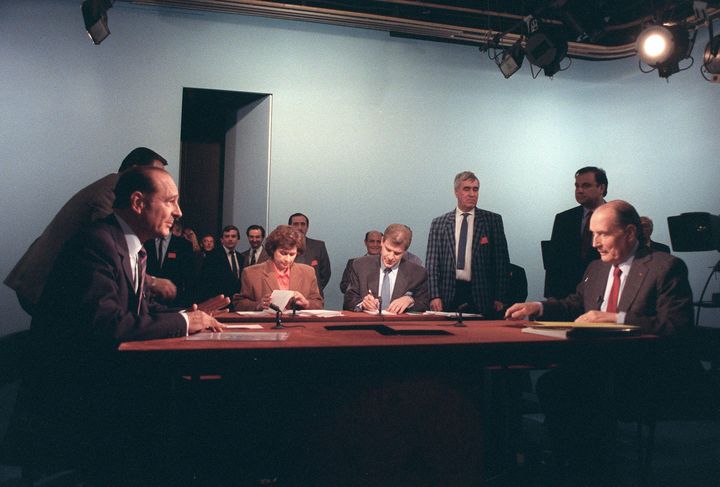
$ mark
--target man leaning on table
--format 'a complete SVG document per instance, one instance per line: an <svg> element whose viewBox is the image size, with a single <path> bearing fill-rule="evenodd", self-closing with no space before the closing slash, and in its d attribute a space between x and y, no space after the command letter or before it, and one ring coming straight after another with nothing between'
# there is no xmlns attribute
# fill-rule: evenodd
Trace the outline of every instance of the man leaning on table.
<svg viewBox="0 0 720 487"><path fill-rule="evenodd" d="M364 310L375 311L381 306L383 310L395 313L410 311L422 312L428 309L429 303L427 284L427 273L424 268L404 258L406 252L412 241L412 232L409 227L401 224L391 224L384 232L381 244L380 255L369 255L355 259L352 264L350 280L344 299L344 309L356 311Z"/></svg>
<svg viewBox="0 0 720 487"><path fill-rule="evenodd" d="M230 302L222 296L179 313L145 298L145 264L147 256L142 242L168 235L175 219L182 215L178 202L178 190L170 174L163 169L154 167L135 167L122 173L115 188L115 200L112 214L83 229L67 243L56 260L31 323L32 357L28 361L29 369L20 389L15 414L5 442L18 448L14 453L26 469L46 473L75 469L89 476L90 485L123 484L119 476L142 474L154 457L152 442L143 442L157 437L148 436L156 420L166 417L167 409L161 390L139 393L137 388L152 377L148 370L143 371L143 380L134 382L130 371L122 365L117 349L120 342L185 336L204 330L220 331L222 327L210 314Z"/></svg>
<svg viewBox="0 0 720 487"><path fill-rule="evenodd" d="M615 420L617 414L636 419L652 415L656 408L692 387L699 370L699 362L694 361L684 346L684 336L693 323L693 306L687 268L683 261L665 253L653 252L644 245L639 216L633 205L621 200L613 200L594 210L590 223L594 246L601 258L590 263L574 293L562 299L514 304L506 312L505 317L511 319L540 318L544 320L572 321L598 323L622 323L640 326L643 332L664 337L662 352L654 356L617 355L608 360L608 355L587 353L544 374L538 379L537 392L546 418L545 423L556 443L554 448L561 466L569 467L563 471L573 485L608 485L612 482ZM613 388L607 387L611 377Z"/></svg>

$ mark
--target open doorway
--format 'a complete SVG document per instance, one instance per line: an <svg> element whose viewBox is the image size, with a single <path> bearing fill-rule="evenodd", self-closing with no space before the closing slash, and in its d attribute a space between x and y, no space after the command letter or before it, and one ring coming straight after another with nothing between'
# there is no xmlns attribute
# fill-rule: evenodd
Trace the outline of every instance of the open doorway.
<svg viewBox="0 0 720 487"><path fill-rule="evenodd" d="M267 191L270 157L270 134L271 96L267 94L188 88L184 88L182 108L180 170L180 193L184 224L194 229L198 237L209 233L217 236L223 226L233 224L239 227L242 235L246 226L253 223L267 225Z"/></svg>

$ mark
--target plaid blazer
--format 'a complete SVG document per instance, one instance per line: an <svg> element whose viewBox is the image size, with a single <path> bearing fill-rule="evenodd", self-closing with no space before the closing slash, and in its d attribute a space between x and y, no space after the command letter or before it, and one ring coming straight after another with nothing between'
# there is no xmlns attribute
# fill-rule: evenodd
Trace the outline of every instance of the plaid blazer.
<svg viewBox="0 0 720 487"><path fill-rule="evenodd" d="M475 207L474 226L472 240L471 280L472 296L481 313L491 316L494 312L493 301L501 301L506 292L508 283L509 261L509 254L501 215ZM452 304L455 296L455 272L456 266L455 243L455 210L433 219L430 228L426 258L426 267L428 274L428 284L430 299L441 298L445 309Z"/></svg>

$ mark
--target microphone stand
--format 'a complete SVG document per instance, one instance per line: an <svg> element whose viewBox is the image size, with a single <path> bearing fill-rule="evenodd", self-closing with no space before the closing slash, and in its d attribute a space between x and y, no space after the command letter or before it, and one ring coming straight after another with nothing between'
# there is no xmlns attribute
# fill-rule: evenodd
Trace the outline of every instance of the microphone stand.
<svg viewBox="0 0 720 487"><path fill-rule="evenodd" d="M270 304L270 308L276 311L276 315L275 319L276 325L270 329L281 329L285 328L283 324L281 319L282 311L279 307L273 304Z"/></svg>
<svg viewBox="0 0 720 487"><path fill-rule="evenodd" d="M462 303L457 309L458 318L457 320L454 324L453 326L458 327L467 327L467 325L463 323L463 318L462 314L465 309L466 309L468 305L467 303Z"/></svg>
<svg viewBox="0 0 720 487"><path fill-rule="evenodd" d="M384 321L384 317L382 313L382 298L380 295L378 298L378 315L379 315L381 320Z"/></svg>

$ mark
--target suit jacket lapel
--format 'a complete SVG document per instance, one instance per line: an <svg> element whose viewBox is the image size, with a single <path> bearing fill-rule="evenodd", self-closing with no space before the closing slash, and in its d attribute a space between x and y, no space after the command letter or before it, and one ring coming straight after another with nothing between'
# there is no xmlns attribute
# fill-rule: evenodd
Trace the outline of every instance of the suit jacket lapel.
<svg viewBox="0 0 720 487"><path fill-rule="evenodd" d="M652 259L652 253L644 255L638 252L632 264L621 294L618 306L618 311L627 311L636 297L648 272L648 261Z"/></svg>
<svg viewBox="0 0 720 487"><path fill-rule="evenodd" d="M113 238L121 263L127 286L130 291L129 295L135 295L134 286L133 273L131 267L131 261L125 236L116 218L113 216L110 221L112 224Z"/></svg>
<svg viewBox="0 0 720 487"><path fill-rule="evenodd" d="M380 258L378 257L376 262L373 260L373 266L368 276L368 289L372 291L374 296L380 298L380 290L379 286L380 276ZM360 295L365 296L364 290L360 290Z"/></svg>
<svg viewBox="0 0 720 487"><path fill-rule="evenodd" d="M275 276L275 271L272 262L266 261L263 271L263 282L264 284L270 292L275 289L279 289L279 285L277 280ZM292 288L294 282L293 278L293 274L291 271L290 282L290 287Z"/></svg>
<svg viewBox="0 0 720 487"><path fill-rule="evenodd" d="M446 214L444 228L445 234L445 241L450 242L451 248L450 254L452 257L452 268L455 268L456 264L456 255L455 224L455 211Z"/></svg>
<svg viewBox="0 0 720 487"><path fill-rule="evenodd" d="M600 310L604 297L608 277L610 270L610 264L600 263L595 266L593 272L597 272L597 277L589 273L584 280L587 286L584 291L585 299L584 298L586 311L593 310Z"/></svg>
<svg viewBox="0 0 720 487"><path fill-rule="evenodd" d="M408 288L408 281L406 273L404 271L406 267L406 261L401 260L396 277L392 295L393 300L403 296L404 294L404 290Z"/></svg>

